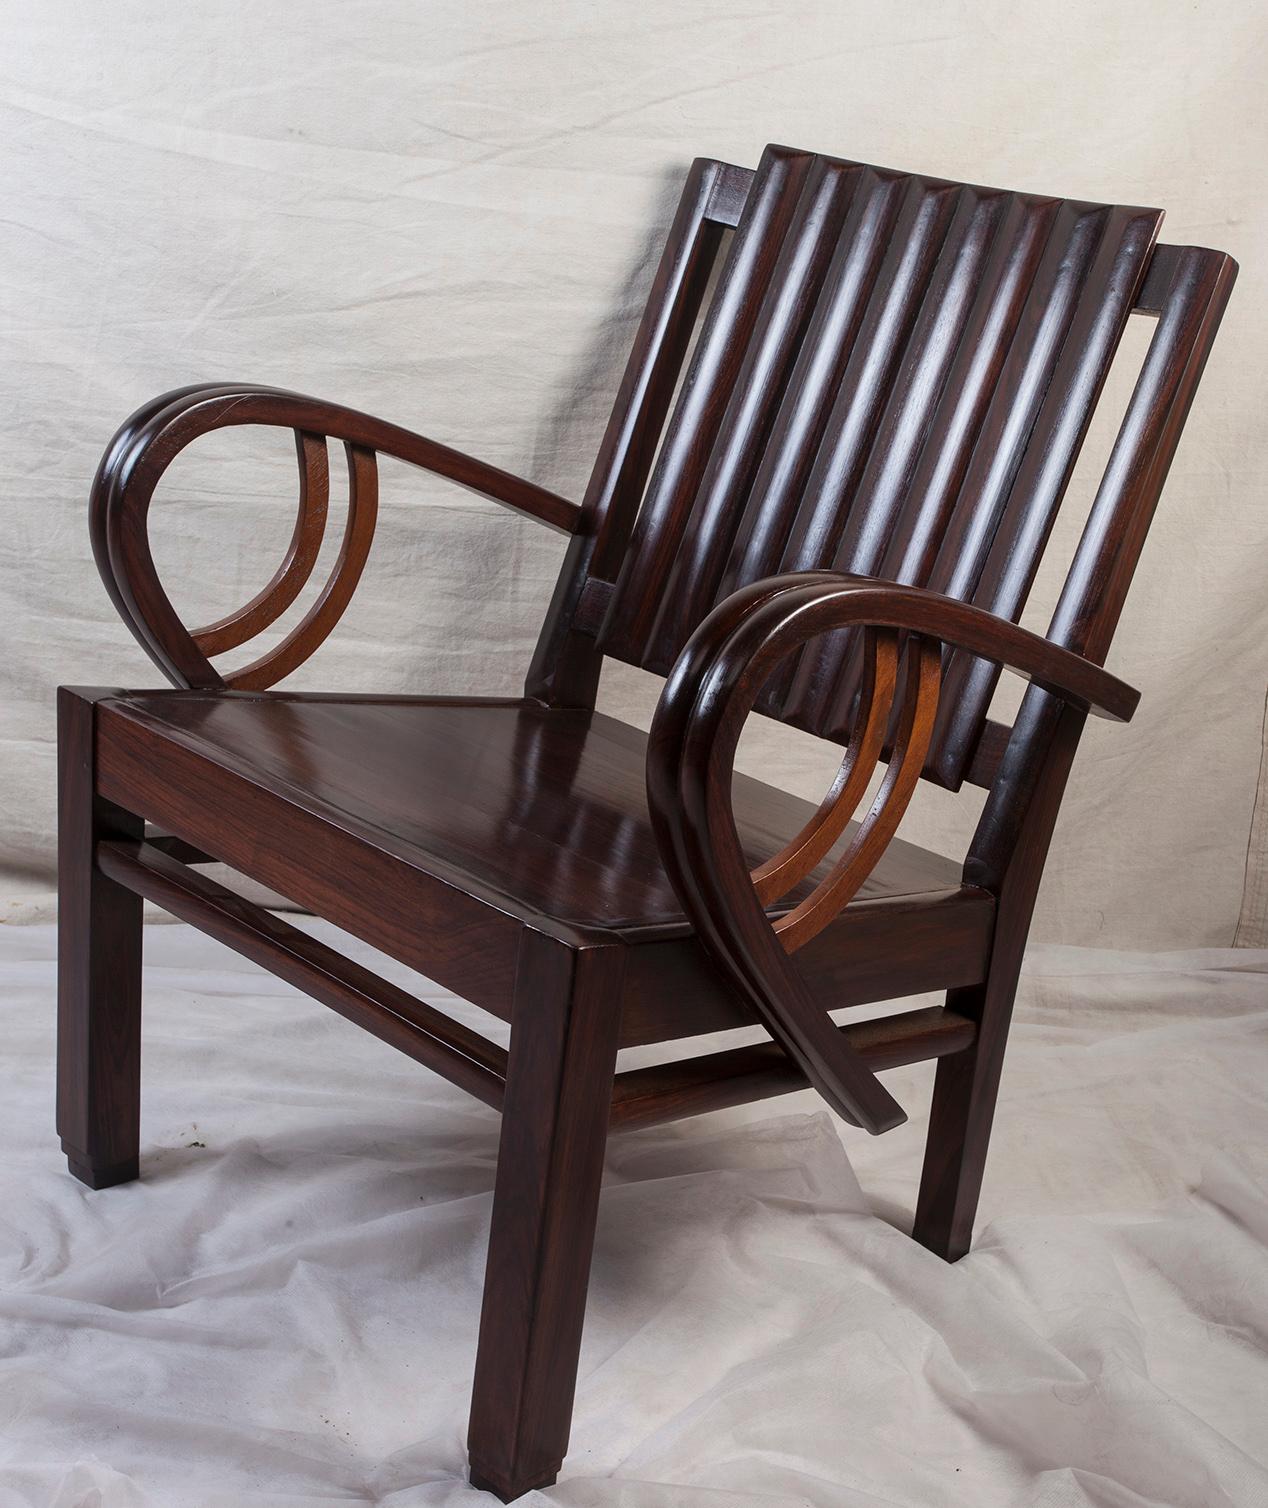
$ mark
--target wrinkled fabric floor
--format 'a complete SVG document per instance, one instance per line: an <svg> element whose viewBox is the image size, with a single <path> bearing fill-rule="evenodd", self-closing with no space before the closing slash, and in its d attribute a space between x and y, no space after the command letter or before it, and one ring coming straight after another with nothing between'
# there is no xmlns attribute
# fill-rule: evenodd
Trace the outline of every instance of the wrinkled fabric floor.
<svg viewBox="0 0 1268 1508"><path fill-rule="evenodd" d="M558 1486L522 1502L657 1508L1003 1505L1192 1508L1268 1504L1268 1157L1268 954L1249 950L1144 956L1039 948L1030 959L974 1252L949 1268L893 1228L911 1217L931 1071L928 1064L889 1076L912 1122L878 1141L836 1125L809 1094L615 1139L611 1145L570 1457ZM0 927L4 1070L0 1236L0 1504L50 1508L492 1503L465 1486L463 1441L498 1129L493 1113L186 927L148 927L142 1182L92 1195L66 1174L52 1130L53 929Z"/></svg>

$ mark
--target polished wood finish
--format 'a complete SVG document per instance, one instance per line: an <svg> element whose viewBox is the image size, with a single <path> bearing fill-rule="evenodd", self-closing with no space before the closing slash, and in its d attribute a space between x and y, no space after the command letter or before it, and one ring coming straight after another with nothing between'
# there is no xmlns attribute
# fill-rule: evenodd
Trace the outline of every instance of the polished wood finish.
<svg viewBox="0 0 1268 1508"><path fill-rule="evenodd" d="M633 1129L805 1089L809 1083L796 1064L773 1040L617 1074L610 1127L614 1131ZM838 1030L868 1069L878 1071L967 1051L977 1036L976 1021L944 1008L932 1007L838 1026Z"/></svg>
<svg viewBox="0 0 1268 1508"><path fill-rule="evenodd" d="M507 1057L505 1051L297 929L147 843L98 842L97 867L101 874L231 947L493 1107L502 1109Z"/></svg>
<svg viewBox="0 0 1268 1508"><path fill-rule="evenodd" d="M866 818L824 880L787 915L774 921L774 931L786 950L793 953L819 934L854 897L895 834L918 781L933 733L941 675L941 658L938 643L915 636L909 642L907 654L908 671L898 730L882 782Z"/></svg>
<svg viewBox="0 0 1268 1508"><path fill-rule="evenodd" d="M530 928L522 934L512 1015L512 1039L468 1437L472 1481L507 1500L554 1480L567 1448L616 1059L625 947L572 948Z"/></svg>
<svg viewBox="0 0 1268 1508"><path fill-rule="evenodd" d="M755 171L704 159L692 165L581 506L397 426L295 393L232 383L180 389L139 409L106 449L90 502L94 550L112 600L175 691L59 693L62 930L59 999L59 1126L74 1173L95 1187L137 1176L141 896L174 911L503 1112L470 1436L472 1480L506 1499L553 1480L566 1448L606 1134L814 1085L840 1115L878 1133L904 1118L876 1073L907 1062L938 1060L914 1236L951 1261L969 1246L1026 935L1062 795L1088 714L1130 719L1138 695L1102 665L1237 269L1221 252L1156 244L1160 213L958 184L772 146ZM379 452L406 460L570 535L564 564L520 700L271 692L337 626L372 548ZM294 431L300 486L294 535L267 587L219 622L187 630L160 584L146 537L151 497L173 457L210 430L247 424ZM1107 372L1132 312L1157 324L1047 634L1017 626ZM511 1022L509 1053L189 867L222 861ZM733 771L738 738L754 711L844 744L839 773L816 805ZM921 776L955 790L966 778L988 791L963 864L915 849L894 834ZM310 580L329 519L329 440L343 444L351 501L337 563L295 631L236 671L211 664L275 624ZM669 674L649 737L593 710L605 655ZM617 1074L617 1049L760 1023L771 1039ZM836 1024L827 1011L937 989L947 1005ZM1031 681L1011 726L986 716L1003 668ZM852 822L881 764L879 791L860 822Z"/></svg>
<svg viewBox="0 0 1268 1508"><path fill-rule="evenodd" d="M652 926L684 928L681 901L663 869L645 798L648 735L605 714L510 700L457 702L449 698L346 699L300 693L260 695L159 692L115 696L101 710L102 778L121 801L143 781L174 790L161 803L182 801L176 782L136 767L152 755L162 758L173 744L199 761L232 770L260 796L260 813L302 802L307 812L421 866L424 855L466 892L544 926L603 936ZM736 776L735 805L747 855L754 864L815 809L811 803L749 776ZM914 895L960 885L960 865L900 840L890 845L861 896ZM215 840L214 821L205 821L206 852L237 867L246 850L233 823ZM783 912L828 870L822 861L771 906ZM194 814L181 807L180 833Z"/></svg>
<svg viewBox="0 0 1268 1508"><path fill-rule="evenodd" d="M295 434L300 483L296 524L286 553L273 577L259 593L242 608L208 626L192 631L192 637L199 650L208 658L238 647L272 625L296 599L312 575L325 533L329 500L329 460L325 436L297 430Z"/></svg>
<svg viewBox="0 0 1268 1508"><path fill-rule="evenodd" d="M744 585L776 574L824 568L927 586L1014 620L1022 610L1091 413L1144 274L1162 215L1156 210L1115 207L959 184L771 146L755 172L673 411L650 406L646 419L664 437L649 481L620 448L602 454L585 508L592 545L578 551L572 601L594 586L606 587L595 649L665 673L709 609ZM656 332L696 318L703 262L714 268L719 246L708 164L687 191L643 325L658 374L678 356L651 345ZM858 684L857 644L839 634L804 653L765 689L761 709L828 737L845 737ZM995 683L991 665L952 654L946 667L949 685L928 774L951 786L962 780ZM632 429L637 380L612 421ZM647 368L648 354L636 346L628 378Z"/></svg>
<svg viewBox="0 0 1268 1508"><path fill-rule="evenodd" d="M833 848L860 804L880 760L896 696L899 646L897 633L879 631L868 624L864 631L864 676L852 735L836 777L813 817L781 851L750 872L756 895L764 906L785 895L806 876Z"/></svg>
<svg viewBox="0 0 1268 1508"><path fill-rule="evenodd" d="M190 868L150 841L105 840L96 844L97 868L102 876L206 932L499 1111L503 1109L509 1057L503 1049L262 908ZM806 1078L774 1044L768 1042L615 1075L610 1130L626 1130L806 1088ZM970 1046L977 1032L973 1020L934 1007L837 1027L874 1071L960 1052Z"/></svg>
<svg viewBox="0 0 1268 1508"><path fill-rule="evenodd" d="M138 1177L140 1087L142 918L140 898L102 872L94 861L99 841L138 838L144 826L140 819L105 799L97 789L94 735L97 703L107 692L62 686L58 692L59 895L57 1129L72 1173L91 1188L105 1188Z"/></svg>
<svg viewBox="0 0 1268 1508"><path fill-rule="evenodd" d="M111 441L95 477L90 502L91 535L96 562L117 610L159 669L177 686L264 689L293 671L324 642L347 606L368 557L377 509L377 453L389 454L568 533L575 526L578 509L557 495L410 431L349 409L290 392L258 386L209 384L171 391L134 412ZM294 430L301 473L297 524L285 557L268 586L243 608L216 623L190 632L180 621L159 580L148 541L148 513L155 489L174 457L202 435L221 428L251 425L289 428ZM221 677L208 657L240 645L276 620L297 596L315 565L325 527L329 486L326 439L343 441L349 474L349 510L342 546L330 577L301 623L276 648L237 672Z"/></svg>
<svg viewBox="0 0 1268 1508"><path fill-rule="evenodd" d="M530 923L572 942L637 941L632 979L644 979L624 1016L623 1045L725 1028L750 1020L703 957L660 859L645 800L646 735L602 714L501 701L461 705L448 699L338 699L316 694L130 693L103 706L99 739L102 787L118 804L145 803L150 819L188 837L197 850L242 870L502 1017L510 1010L520 928ZM962 984L980 979L993 924L993 903L985 893L962 885L956 864L897 840L859 892L863 903L905 897L910 904L886 926L862 913L798 954L802 971L833 999L863 976L884 995L902 996L946 982L927 973L929 954L893 948L890 930L925 925L940 969ZM807 820L811 804L743 776L734 785L749 861L754 862ZM822 864L771 911L784 913L828 871ZM664 956L673 958L680 982L666 989Z"/></svg>
<svg viewBox="0 0 1268 1508"><path fill-rule="evenodd" d="M934 643L968 649L1018 671L1075 707L1130 717L1138 695L1104 671L977 607L919 589L820 571L769 578L734 593L704 621L681 654L658 706L649 741L648 792L650 809L668 872L702 941L725 974L836 1111L875 1134L902 1122L902 1111L825 1019L821 1005L784 954L825 927L854 895L888 843L911 793L932 733L940 665ZM761 688L784 659L818 636L854 625L908 630L908 686L888 769L871 812L829 875L788 916L769 923L743 857L729 805L735 752L743 726Z"/></svg>
<svg viewBox="0 0 1268 1508"><path fill-rule="evenodd" d="M144 835L146 843L151 847L176 859L186 865L199 865L215 863L214 859L195 845L151 825L147 824Z"/></svg>
<svg viewBox="0 0 1268 1508"><path fill-rule="evenodd" d="M1047 850L1084 721L1079 709L1032 701L1023 707L1018 723L1047 724L1051 730L1044 761L1035 760L1033 744L1030 759L1010 758L1006 776L1030 787L1023 828L1014 843L991 842L993 813L988 803L975 847L980 864L992 866L991 883L1001 901L989 969L981 985L948 991L947 1007L976 1021L979 1030L972 1046L952 1062L939 1062L913 1232L916 1239L951 1262L969 1250L988 1147L1018 977Z"/></svg>
<svg viewBox="0 0 1268 1508"><path fill-rule="evenodd" d="M995 900L986 892L966 886L915 896L887 896L853 902L832 925L797 953L796 965L808 987L834 1009L954 987L951 980L969 984L985 978L994 928ZM721 1030L760 1019L724 982L699 941L680 921L668 937L664 928L635 929L626 935L635 945L629 966L622 1035L623 1045L635 1045Z"/></svg>

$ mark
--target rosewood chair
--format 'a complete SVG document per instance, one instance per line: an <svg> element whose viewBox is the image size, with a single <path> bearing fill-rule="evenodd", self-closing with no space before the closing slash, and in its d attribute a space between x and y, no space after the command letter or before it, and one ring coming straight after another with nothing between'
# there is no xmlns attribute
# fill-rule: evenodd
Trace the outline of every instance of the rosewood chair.
<svg viewBox="0 0 1268 1508"><path fill-rule="evenodd" d="M1138 695L1101 667L1237 268L1219 251L1156 244L1160 212L996 191L770 146L755 171L703 159L692 166L582 506L427 439L348 409L271 388L219 384L169 392L135 413L109 445L91 495L95 555L116 608L176 690L60 690L59 1132L74 1175L97 1189L137 1177L142 897L210 933L503 1113L469 1438L471 1480L507 1500L556 1478L567 1442L606 1135L813 1085L840 1117L878 1134L905 1119L876 1072L925 1058L939 1060L913 1236L949 1261L969 1247L1019 967L1049 840L1087 713L1128 720ZM377 451L401 458L566 533L571 542L521 700L271 692L338 622L366 562L375 522ZM295 535L275 577L241 612L187 632L160 585L147 541L147 508L172 457L205 432L235 425L283 426L296 434L300 488ZM1156 318L1156 328L1046 637L1016 626L1110 364L1131 314ZM270 887L512 1023L509 1053L198 872L212 858ZM731 770L740 730L752 708L844 746L840 772L818 808ZM343 442L351 496L339 561L301 625L242 669L211 664L277 621L312 572L326 520L328 440ZM968 856L959 864L894 838L919 778L956 790L967 780L989 792ZM604 656L668 675L649 736L593 710ZM770 1041L617 1073L619 1048L760 1022ZM838 1027L828 1010L936 990L947 1004ZM1031 681L1011 726L988 716L1001 666ZM881 761L885 775L859 826L849 822Z"/></svg>

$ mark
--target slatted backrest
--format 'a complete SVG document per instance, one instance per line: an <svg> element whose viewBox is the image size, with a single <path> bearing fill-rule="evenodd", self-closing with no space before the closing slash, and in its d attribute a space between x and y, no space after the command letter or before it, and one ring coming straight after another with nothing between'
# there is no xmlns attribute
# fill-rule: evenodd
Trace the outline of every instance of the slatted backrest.
<svg viewBox="0 0 1268 1508"><path fill-rule="evenodd" d="M829 568L934 588L1015 620L1020 616L1121 334L1144 286L1162 213L961 185L772 146L755 172L699 161L692 170L586 499L584 516L530 680L530 690L556 698L591 672L591 649L664 674L707 611L735 588L780 571ZM1103 656L1121 601L1105 585L1132 568L1195 382L1192 309L1167 356L1167 373L1178 378L1180 411L1159 431L1153 394L1140 392L1107 478L1085 539L1053 631L1069 647ZM843 738L858 685L857 645L846 632L810 645L763 694L762 711L825 737ZM955 652L945 657L942 711L926 774L957 786L980 744L997 675L984 663ZM714 267L724 226L735 229L720 270ZM1172 295L1173 278L1155 293L1159 309ZM711 273L718 271L692 346Z"/></svg>

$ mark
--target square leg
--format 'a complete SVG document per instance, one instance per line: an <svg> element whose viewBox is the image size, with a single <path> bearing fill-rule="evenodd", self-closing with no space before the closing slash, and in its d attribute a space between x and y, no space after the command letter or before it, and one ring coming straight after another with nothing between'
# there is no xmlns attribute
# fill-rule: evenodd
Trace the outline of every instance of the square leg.
<svg viewBox="0 0 1268 1508"><path fill-rule="evenodd" d="M93 1189L106 1188L138 1177L142 910L141 899L104 876L95 866L96 843L107 838L142 838L144 822L96 795L94 767L94 693L59 689L59 870L57 1127L72 1174Z"/></svg>
<svg viewBox="0 0 1268 1508"><path fill-rule="evenodd" d="M508 1501L554 1481L567 1449L614 1076L621 1005L622 948L579 950L526 929L523 935L512 1014L512 1035L468 1441L471 1483Z"/></svg>

